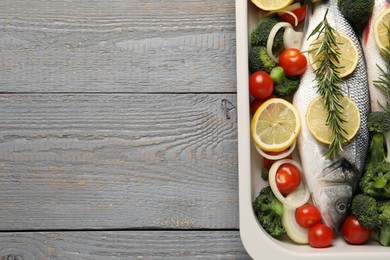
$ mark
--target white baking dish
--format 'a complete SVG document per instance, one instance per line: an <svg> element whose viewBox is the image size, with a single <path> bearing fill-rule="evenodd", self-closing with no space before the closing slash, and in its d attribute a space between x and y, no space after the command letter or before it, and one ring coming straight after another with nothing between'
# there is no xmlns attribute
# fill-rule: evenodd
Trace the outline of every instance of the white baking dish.
<svg viewBox="0 0 390 260"><path fill-rule="evenodd" d="M373 241L366 245L354 246L348 244L338 236L331 247L320 249L313 248L307 245L297 245L290 241L281 241L273 238L266 233L258 223L256 218L252 209L252 202L257 195L259 191L265 184L260 175L262 160L255 149L251 141L250 132L250 112L249 107L250 101L250 97L248 89L248 64L249 30L256 24L257 18L257 8L248 0L236 0L236 33L237 55L237 93L238 115L238 131L239 175L239 193L240 215L240 231L242 242L250 256L256 259L262 259L266 260L273 259L287 260L303 259L364 260L368 260L390 259L390 248L381 246L377 242Z"/></svg>

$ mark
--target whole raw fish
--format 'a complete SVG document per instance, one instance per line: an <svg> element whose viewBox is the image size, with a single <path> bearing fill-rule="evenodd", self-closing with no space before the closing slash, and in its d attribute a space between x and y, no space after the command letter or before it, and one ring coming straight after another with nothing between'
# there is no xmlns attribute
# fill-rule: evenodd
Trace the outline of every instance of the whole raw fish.
<svg viewBox="0 0 390 260"><path fill-rule="evenodd" d="M311 192L313 202L321 211L323 222L335 230L339 228L347 213L347 209L350 204L360 177L363 172L367 153L369 137L368 131L366 126L367 122L367 116L370 111L367 76L366 68L359 41L352 28L342 15L337 6L337 0L330 0L314 6L313 14L310 16L303 45L301 50L308 50L311 42L315 37L306 40L310 34L317 25L322 21L328 8L327 18L330 25L337 31L345 34L349 36L355 44L359 52L358 65L354 72L343 80L341 87L345 95L349 96L359 107L361 118L361 124L358 132L354 139L344 146L343 151L339 153L339 157L334 160L325 159L324 155L328 149L328 145L324 145L314 139L307 127L305 118L307 109L310 102L319 95L317 92L317 83L315 79L315 74L310 64L302 77L300 86L293 98L293 103L300 113L302 120L302 127L301 132L298 138L298 146L304 174L308 187Z"/></svg>
<svg viewBox="0 0 390 260"><path fill-rule="evenodd" d="M390 0L376 0L374 5L373 12L363 32L361 41L365 57L366 57L367 72L368 76L370 97L371 101L371 111L379 111L383 110L379 104L385 105L388 100L387 95L381 90L374 85L374 81L378 79L380 72L379 66L385 70L385 62L381 56L380 51L375 42L373 34L373 29L372 27L376 18L378 17L381 12L390 7Z"/></svg>

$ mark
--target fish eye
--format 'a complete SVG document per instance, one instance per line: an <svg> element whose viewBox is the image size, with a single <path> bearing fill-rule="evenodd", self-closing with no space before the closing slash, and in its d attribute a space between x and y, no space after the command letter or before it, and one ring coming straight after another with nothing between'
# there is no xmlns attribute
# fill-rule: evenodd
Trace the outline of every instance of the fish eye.
<svg viewBox="0 0 390 260"><path fill-rule="evenodd" d="M340 214L344 214L346 212L347 208L346 203L342 201L338 202L336 204L336 211Z"/></svg>

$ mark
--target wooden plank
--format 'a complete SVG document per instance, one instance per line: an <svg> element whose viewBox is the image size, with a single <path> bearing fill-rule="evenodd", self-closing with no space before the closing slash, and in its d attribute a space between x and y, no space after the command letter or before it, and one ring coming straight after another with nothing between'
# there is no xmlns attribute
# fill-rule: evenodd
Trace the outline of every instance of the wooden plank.
<svg viewBox="0 0 390 260"><path fill-rule="evenodd" d="M92 260L107 259L250 259L241 243L238 231L153 231L149 232L139 231L118 231L114 232L55 232L43 233L39 232L29 233L0 233L0 259L94 259Z"/></svg>
<svg viewBox="0 0 390 260"><path fill-rule="evenodd" d="M236 96L232 94L197 95L135 94L107 95L97 94L75 95L15 95L0 95L0 202L0 230L28 230L130 228L238 228L238 208L236 110Z"/></svg>
<svg viewBox="0 0 390 260"><path fill-rule="evenodd" d="M195 0L162 0L152 1L140 0L124 1L118 0L96 1L2 0L0 4L0 92L123 92L127 93L142 92L236 92L235 67L235 0L217 0L213 1Z"/></svg>

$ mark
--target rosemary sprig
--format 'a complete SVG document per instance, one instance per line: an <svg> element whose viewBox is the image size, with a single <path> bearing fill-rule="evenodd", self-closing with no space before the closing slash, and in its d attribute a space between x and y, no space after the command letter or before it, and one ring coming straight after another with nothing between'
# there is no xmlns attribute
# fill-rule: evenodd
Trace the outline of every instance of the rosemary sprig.
<svg viewBox="0 0 390 260"><path fill-rule="evenodd" d="M314 55L314 62L320 61L320 64L315 71L317 83L317 90L324 100L324 104L328 114L326 123L331 127L334 137L325 156L327 158L335 158L340 151L342 151L342 145L347 141L346 136L346 131L341 126L342 123L346 121L343 116L342 111L343 108L340 102L340 98L342 95L340 84L342 81L339 75L340 66L338 64L340 55L335 37L337 33L329 23L326 18L328 11L326 11L324 18L317 26L309 36L309 38L317 34L317 48L313 51L316 51Z"/></svg>
<svg viewBox="0 0 390 260"><path fill-rule="evenodd" d="M390 99L390 46L387 46L386 48L381 51L382 58L384 59L386 68L381 68L378 64L377 66L380 70L380 74L378 79L374 81L374 85L380 89L387 94L388 98L389 101ZM390 113L390 103L388 100L386 104L378 104L388 113ZM387 27L388 33L387 32L389 43L390 41L390 23Z"/></svg>

